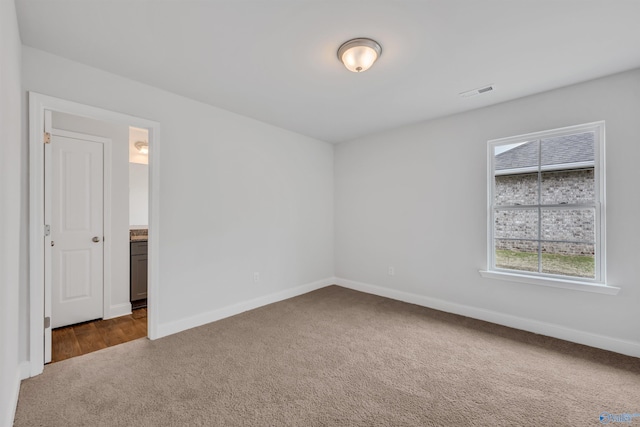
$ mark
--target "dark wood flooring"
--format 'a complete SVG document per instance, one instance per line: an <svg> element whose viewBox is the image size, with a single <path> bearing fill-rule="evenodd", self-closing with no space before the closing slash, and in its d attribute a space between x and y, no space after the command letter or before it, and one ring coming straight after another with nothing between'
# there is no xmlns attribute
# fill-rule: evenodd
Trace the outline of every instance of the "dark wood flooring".
<svg viewBox="0 0 640 427"><path fill-rule="evenodd" d="M55 329L52 332L52 363L85 354L115 345L141 338L147 336L147 308L134 309L131 315L128 315L106 320L97 320Z"/></svg>

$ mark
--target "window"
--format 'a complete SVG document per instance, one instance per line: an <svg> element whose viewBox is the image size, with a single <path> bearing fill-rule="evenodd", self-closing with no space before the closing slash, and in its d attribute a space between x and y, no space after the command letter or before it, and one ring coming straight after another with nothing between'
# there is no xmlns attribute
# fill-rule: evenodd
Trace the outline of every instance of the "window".
<svg viewBox="0 0 640 427"><path fill-rule="evenodd" d="M549 280L578 282L593 285L605 285L604 234L604 121L520 136L489 141L489 240L488 273L504 273Z"/></svg>

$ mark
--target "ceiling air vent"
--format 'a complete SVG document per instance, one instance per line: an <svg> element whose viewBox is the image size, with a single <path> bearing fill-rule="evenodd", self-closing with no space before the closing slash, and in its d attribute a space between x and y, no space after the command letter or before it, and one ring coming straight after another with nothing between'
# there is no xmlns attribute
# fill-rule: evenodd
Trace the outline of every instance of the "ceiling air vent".
<svg viewBox="0 0 640 427"><path fill-rule="evenodd" d="M472 97L478 95L493 91L494 89L494 85L489 85L483 87L460 93L459 95L464 98Z"/></svg>

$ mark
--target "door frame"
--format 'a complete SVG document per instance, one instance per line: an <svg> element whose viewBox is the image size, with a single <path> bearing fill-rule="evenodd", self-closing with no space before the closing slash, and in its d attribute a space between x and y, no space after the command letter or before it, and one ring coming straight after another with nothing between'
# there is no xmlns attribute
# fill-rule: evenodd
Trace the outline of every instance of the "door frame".
<svg viewBox="0 0 640 427"><path fill-rule="evenodd" d="M75 132L57 129L52 124L52 111L47 109L45 113L45 126L44 130L54 136L59 136L98 143L103 145L102 208L103 222L102 226L103 244L102 262L103 266L102 283L102 318L112 310L111 299L112 284L111 275L112 264L111 257L112 250L111 243L112 238L111 227L111 215L112 193L111 185L112 175L112 139ZM53 176L52 153L52 144L44 144L44 224L53 224L52 193ZM52 297L53 291L52 262L52 251L51 247L52 233L48 234L44 238L44 316L52 318ZM51 327L44 329L44 363L51 362Z"/></svg>
<svg viewBox="0 0 640 427"><path fill-rule="evenodd" d="M44 326L45 308L45 285L44 178L44 150L43 135L45 127L45 111L54 111L104 121L149 129L149 144L152 148L149 152L149 225L148 297L147 301L148 319L148 339L158 339L159 261L159 225L160 221L159 208L160 123L126 114L115 112L29 91L29 274L29 377L43 373L45 356L45 330Z"/></svg>

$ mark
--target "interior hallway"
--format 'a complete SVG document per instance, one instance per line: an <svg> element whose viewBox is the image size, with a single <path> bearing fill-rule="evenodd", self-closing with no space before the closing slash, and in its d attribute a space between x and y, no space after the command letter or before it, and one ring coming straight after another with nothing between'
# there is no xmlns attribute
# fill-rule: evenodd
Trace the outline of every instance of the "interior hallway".
<svg viewBox="0 0 640 427"><path fill-rule="evenodd" d="M132 314L111 319L103 320L101 319L55 329L52 332L52 363L89 353L109 347L142 338L147 336L147 307L133 310Z"/></svg>

